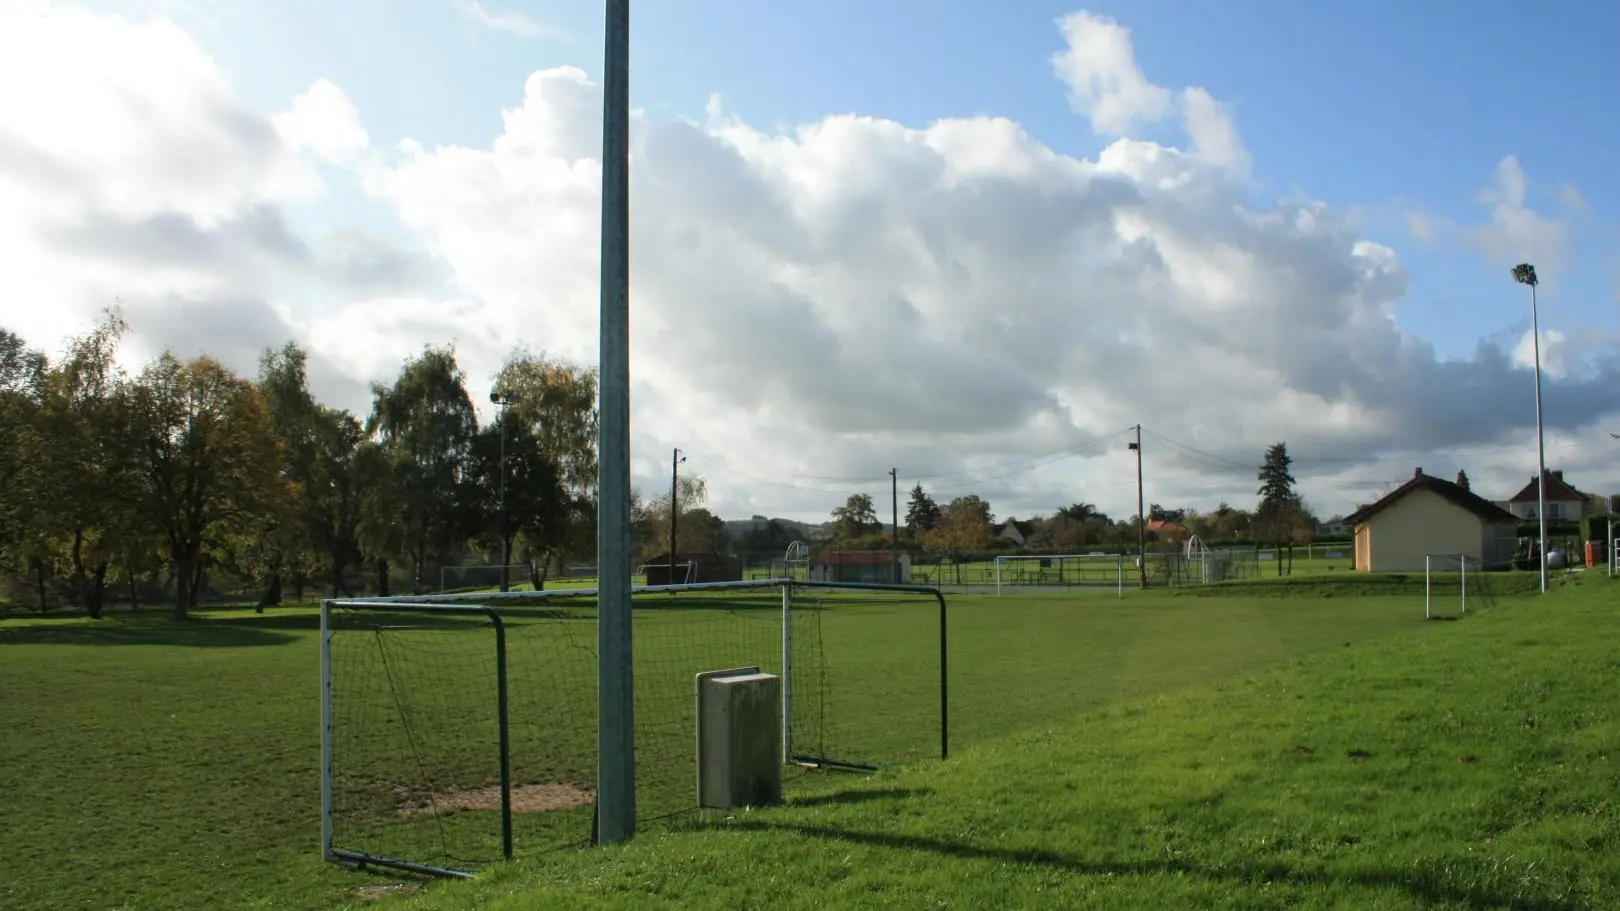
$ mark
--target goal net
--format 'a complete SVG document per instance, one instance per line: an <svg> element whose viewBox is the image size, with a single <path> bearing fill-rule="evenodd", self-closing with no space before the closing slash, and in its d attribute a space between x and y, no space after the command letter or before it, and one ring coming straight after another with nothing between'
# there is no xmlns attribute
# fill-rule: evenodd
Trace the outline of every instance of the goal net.
<svg viewBox="0 0 1620 911"><path fill-rule="evenodd" d="M998 596L1008 589L1015 590L1020 587L1113 589L1122 597L1127 575L1134 571L1134 562L1128 562L1124 555L1095 553L1060 555L998 555L994 561L994 577Z"/></svg>
<svg viewBox="0 0 1620 911"><path fill-rule="evenodd" d="M1489 577L1479 559L1461 554L1426 554L1425 559L1425 619L1452 620L1462 618L1471 608L1476 609L1490 602L1492 595Z"/></svg>
<svg viewBox="0 0 1620 911"><path fill-rule="evenodd" d="M322 608L323 845L326 859L359 866L386 866L443 874L463 874L491 861L592 842L597 762L597 606L595 590L562 590L324 601ZM782 676L785 776L791 781L816 767L873 768L941 756L946 745L944 596L918 588L771 580L636 588L632 595L637 817L644 824L696 813L695 676L706 671L749 666Z"/></svg>
<svg viewBox="0 0 1620 911"><path fill-rule="evenodd" d="M502 580L502 565L470 564L468 565L444 566L440 569L441 582L439 592L463 592L498 589ZM530 567L524 563L505 566L509 586L525 585L532 587L533 579Z"/></svg>

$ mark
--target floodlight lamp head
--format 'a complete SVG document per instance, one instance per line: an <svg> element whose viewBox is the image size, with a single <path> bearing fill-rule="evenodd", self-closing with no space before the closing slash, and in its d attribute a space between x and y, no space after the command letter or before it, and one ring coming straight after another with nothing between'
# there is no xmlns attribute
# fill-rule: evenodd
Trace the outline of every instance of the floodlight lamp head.
<svg viewBox="0 0 1620 911"><path fill-rule="evenodd" d="M1517 283L1528 285L1533 287L1539 284L1537 273L1535 267L1531 264L1525 263L1521 263L1512 268L1512 276Z"/></svg>

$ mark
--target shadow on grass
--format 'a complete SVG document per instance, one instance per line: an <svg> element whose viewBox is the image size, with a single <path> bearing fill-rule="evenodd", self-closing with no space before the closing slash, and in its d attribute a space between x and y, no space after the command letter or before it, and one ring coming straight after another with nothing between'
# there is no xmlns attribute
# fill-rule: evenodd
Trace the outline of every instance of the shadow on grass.
<svg viewBox="0 0 1620 911"><path fill-rule="evenodd" d="M1441 882L1438 873L1415 869L1410 875L1377 871L1360 872L1340 871L1306 872L1275 864L1234 865L1222 870L1206 869L1189 862L1173 860L1094 861L1050 851L995 848L919 836L862 832L835 828L753 820L739 820L714 827L718 829L787 833L807 837L856 843L870 846L1045 867L1083 875L1122 876L1148 876L1168 874L1245 883L1274 882L1300 886L1340 881L1366 886L1398 888L1423 901L1460 903L1469 907L1491 907L1530 911L1574 911L1585 906L1557 899L1505 896L1482 887L1461 887Z"/></svg>
<svg viewBox="0 0 1620 911"><path fill-rule="evenodd" d="M299 637L282 632L286 630L312 630L318 628L319 618L314 616L266 616L232 618L193 618L182 621L167 617L145 616L108 617L98 621L80 620L58 625L42 623L9 627L0 624L0 645L45 645L218 647L222 648L280 645L298 641Z"/></svg>
<svg viewBox="0 0 1620 911"><path fill-rule="evenodd" d="M788 808L800 808L833 805L852 805L871 801L901 799L932 794L930 789L898 788L883 788L881 789L851 790L796 796L790 795L786 803Z"/></svg>

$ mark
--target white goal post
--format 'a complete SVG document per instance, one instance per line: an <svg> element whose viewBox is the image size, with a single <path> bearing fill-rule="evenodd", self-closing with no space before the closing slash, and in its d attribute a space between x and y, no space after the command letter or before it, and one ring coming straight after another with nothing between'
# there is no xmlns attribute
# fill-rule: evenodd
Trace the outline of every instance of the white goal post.
<svg viewBox="0 0 1620 911"><path fill-rule="evenodd" d="M1114 568L1114 581L1119 597L1123 597L1125 573L1125 554L1110 554L1092 553L1088 554L1018 555L998 555L994 560L997 596L1001 596L1004 582L1004 564L1032 561L1041 561L1046 564L1052 561L1074 561L1083 564L1089 562L1095 564L1102 564L1105 570L1108 564L1112 564ZM1077 587L1071 584L1055 583L1064 587ZM1008 579L1007 584L1017 584ZM1059 568L1061 576L1061 562Z"/></svg>
<svg viewBox="0 0 1620 911"><path fill-rule="evenodd" d="M1482 565L1478 559L1462 554L1425 554L1425 619L1456 619L1451 614L1437 613L1434 592L1435 574L1456 574L1459 581L1459 610L1456 616L1459 617L1466 613L1468 600L1468 577L1471 569L1476 574L1481 571Z"/></svg>

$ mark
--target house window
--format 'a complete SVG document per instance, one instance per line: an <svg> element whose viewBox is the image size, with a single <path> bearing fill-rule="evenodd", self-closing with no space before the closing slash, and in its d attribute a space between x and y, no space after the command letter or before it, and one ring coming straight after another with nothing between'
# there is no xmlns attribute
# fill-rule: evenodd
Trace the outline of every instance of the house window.
<svg viewBox="0 0 1620 911"><path fill-rule="evenodd" d="M1561 512L1561 503L1547 503L1547 513L1549 519L1559 519Z"/></svg>

